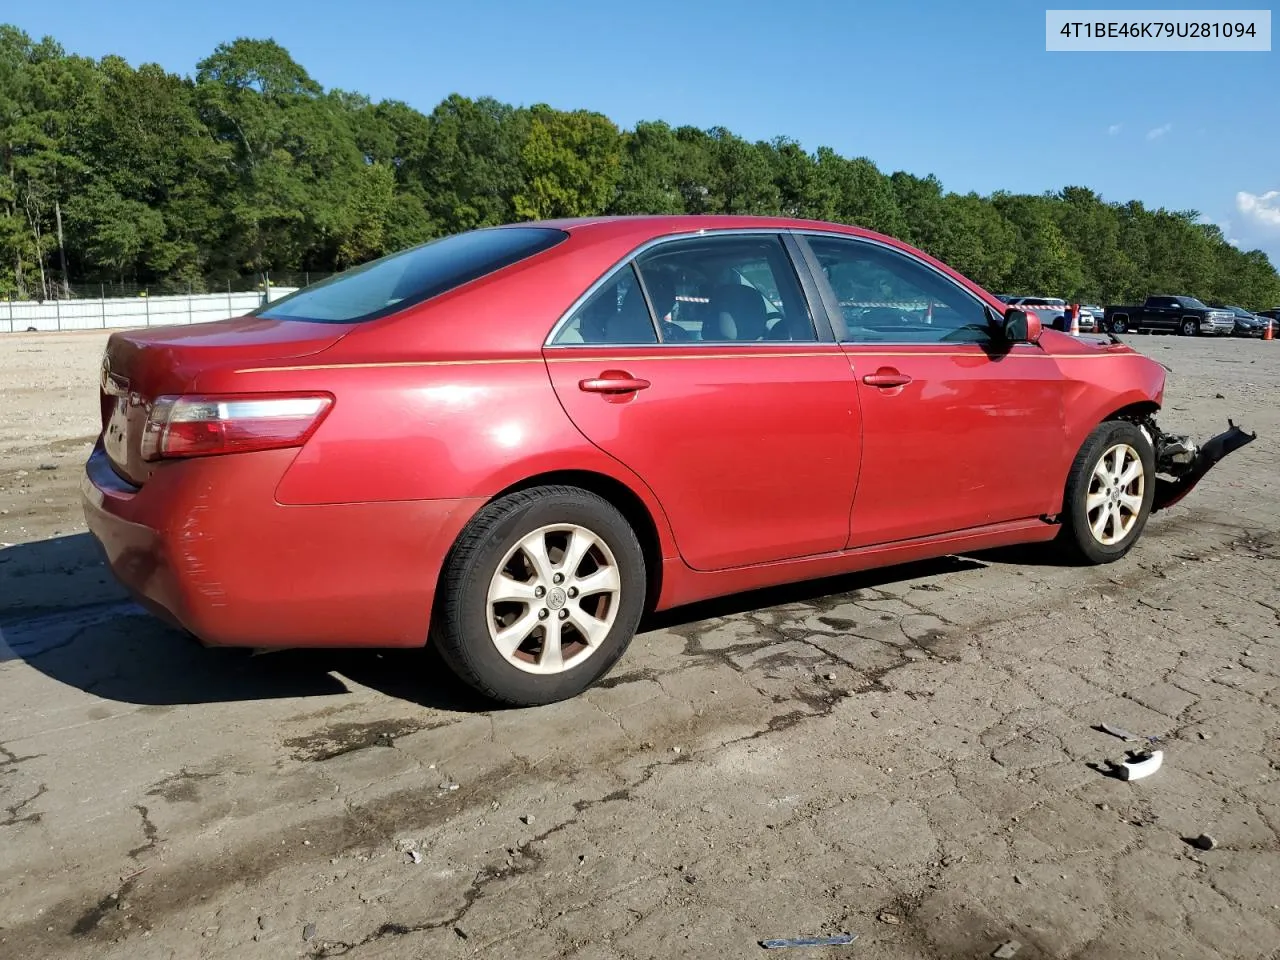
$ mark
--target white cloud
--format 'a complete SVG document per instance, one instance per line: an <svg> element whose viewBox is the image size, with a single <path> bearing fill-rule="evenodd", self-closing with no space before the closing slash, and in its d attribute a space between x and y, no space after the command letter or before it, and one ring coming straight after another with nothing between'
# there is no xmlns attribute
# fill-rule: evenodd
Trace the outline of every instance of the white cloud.
<svg viewBox="0 0 1280 960"><path fill-rule="evenodd" d="M1121 123L1110 124L1107 131L1109 136L1114 136L1121 132L1124 124Z"/></svg>
<svg viewBox="0 0 1280 960"><path fill-rule="evenodd" d="M1146 140L1151 141L1161 138L1171 131L1173 126L1171 122L1149 130L1146 135Z"/></svg>
<svg viewBox="0 0 1280 960"><path fill-rule="evenodd" d="M1236 206L1241 215L1253 224L1271 230L1280 229L1280 190L1273 190L1259 195L1244 191L1239 191L1236 196Z"/></svg>

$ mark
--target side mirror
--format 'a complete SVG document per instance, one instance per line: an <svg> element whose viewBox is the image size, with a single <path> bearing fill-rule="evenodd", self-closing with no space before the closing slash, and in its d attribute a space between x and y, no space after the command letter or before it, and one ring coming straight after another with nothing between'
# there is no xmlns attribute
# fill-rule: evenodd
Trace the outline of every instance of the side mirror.
<svg viewBox="0 0 1280 960"><path fill-rule="evenodd" d="M1037 314L1010 307L1004 314L1002 330L1005 339L1012 343L1037 343L1042 333L1042 322Z"/></svg>

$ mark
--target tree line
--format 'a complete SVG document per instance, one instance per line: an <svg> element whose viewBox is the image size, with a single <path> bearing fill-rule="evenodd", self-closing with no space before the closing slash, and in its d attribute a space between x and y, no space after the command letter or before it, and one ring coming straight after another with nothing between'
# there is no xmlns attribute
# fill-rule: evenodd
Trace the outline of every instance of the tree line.
<svg viewBox="0 0 1280 960"><path fill-rule="evenodd" d="M1170 292L1260 309L1280 305L1280 278L1263 251L1239 251L1194 211L1150 210L1140 202L1112 203L1082 185L1040 195L948 193L936 177L881 171L868 157L845 157L824 146L811 153L787 137L753 143L719 126L707 130L652 121L624 131L600 113L507 105L492 98L451 95L426 115L402 102L324 88L275 41L243 39L217 46L189 78L111 56L96 60L66 53L52 38L35 41L14 26L0 25L0 298L70 297L76 284L131 282L157 291L219 289L244 277L340 270L424 240L482 226L539 218L634 213L775 214L856 224L901 238L952 265L990 290L1107 303Z"/></svg>

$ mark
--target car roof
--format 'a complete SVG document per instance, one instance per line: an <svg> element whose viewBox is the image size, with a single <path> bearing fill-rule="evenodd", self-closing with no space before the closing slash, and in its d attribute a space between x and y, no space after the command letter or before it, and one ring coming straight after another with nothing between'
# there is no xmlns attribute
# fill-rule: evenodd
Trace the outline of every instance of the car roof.
<svg viewBox="0 0 1280 960"><path fill-rule="evenodd" d="M658 215L639 214L553 219L515 224L511 226L541 226L560 229L573 234L591 234L593 238L631 238L640 242L672 234L719 230L749 229L822 231L843 233L851 236L877 240L908 249L907 245L891 237L858 227L840 223L794 218L722 214Z"/></svg>
<svg viewBox="0 0 1280 960"><path fill-rule="evenodd" d="M981 293L991 305L1005 306L1002 302L950 265L913 246L893 237L860 227L827 221L797 218L721 214L663 215L640 214L573 218L563 218L508 224L498 228L539 226L563 230L581 242L602 243L609 246L635 248L654 240L707 231L755 230L820 232L842 234L851 238L871 240L897 249L925 261L976 293Z"/></svg>

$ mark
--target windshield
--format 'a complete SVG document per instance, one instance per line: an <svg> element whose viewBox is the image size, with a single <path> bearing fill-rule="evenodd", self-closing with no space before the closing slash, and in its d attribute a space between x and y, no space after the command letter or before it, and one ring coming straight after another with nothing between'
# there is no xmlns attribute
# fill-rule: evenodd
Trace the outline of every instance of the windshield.
<svg viewBox="0 0 1280 960"><path fill-rule="evenodd" d="M1205 304L1195 298L1187 297L1181 297L1177 299L1181 304L1184 307L1203 309L1209 309Z"/></svg>
<svg viewBox="0 0 1280 960"><path fill-rule="evenodd" d="M497 227L452 235L392 254L303 289L259 309L254 315L270 319L292 319L316 322L351 323L372 320L423 301L508 266L560 243L569 235L561 230L539 227Z"/></svg>

